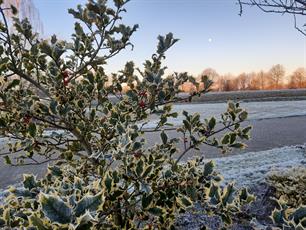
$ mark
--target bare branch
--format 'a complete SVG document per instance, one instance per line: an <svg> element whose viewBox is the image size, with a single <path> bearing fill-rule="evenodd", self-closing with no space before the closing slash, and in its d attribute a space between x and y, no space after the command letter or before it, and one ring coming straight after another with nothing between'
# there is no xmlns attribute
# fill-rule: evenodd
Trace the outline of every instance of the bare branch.
<svg viewBox="0 0 306 230"><path fill-rule="evenodd" d="M306 36L306 32L305 23L299 26L297 23L297 16L300 16L301 20L305 19L305 18L301 16L306 16L306 1L304 0L285 0L287 1L279 0L238 0L239 8L240 6L239 14L241 17L243 10L243 5L250 6L254 6L258 7L261 11L268 13L286 14L290 14L293 15L294 21L294 25L295 29L296 29L305 36Z"/></svg>

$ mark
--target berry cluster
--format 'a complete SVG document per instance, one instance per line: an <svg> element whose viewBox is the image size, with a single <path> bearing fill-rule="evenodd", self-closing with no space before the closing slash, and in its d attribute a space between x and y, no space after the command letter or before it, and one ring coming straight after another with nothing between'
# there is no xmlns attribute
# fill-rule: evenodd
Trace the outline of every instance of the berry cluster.
<svg viewBox="0 0 306 230"><path fill-rule="evenodd" d="M23 118L23 122L26 124L29 124L32 118L30 115L26 114Z"/></svg>
<svg viewBox="0 0 306 230"><path fill-rule="evenodd" d="M64 87L65 86L67 86L69 82L69 72L66 70L62 72L63 80Z"/></svg>
<svg viewBox="0 0 306 230"><path fill-rule="evenodd" d="M141 91L143 92L139 92L138 94L140 98L141 99L139 103L139 107L143 109L147 106L146 105L145 101L147 97L147 92L145 91Z"/></svg>

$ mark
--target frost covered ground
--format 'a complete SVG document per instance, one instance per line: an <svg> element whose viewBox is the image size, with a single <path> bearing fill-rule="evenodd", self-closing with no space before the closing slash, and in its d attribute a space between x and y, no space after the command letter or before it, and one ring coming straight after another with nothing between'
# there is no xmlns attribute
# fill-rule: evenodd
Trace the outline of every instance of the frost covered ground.
<svg viewBox="0 0 306 230"><path fill-rule="evenodd" d="M251 152L227 157L211 159L215 161L217 170L223 175L225 182L235 181L236 186L240 187L243 186L248 186L257 183L262 182L268 173L272 171L285 170L297 166L306 167L306 145L290 146L268 150L267 151Z"/></svg>
<svg viewBox="0 0 306 230"><path fill-rule="evenodd" d="M269 119L274 118L279 118L295 116L301 116L306 115L306 100L301 100L299 101L279 101L257 102L242 102L241 107L246 109L249 114L249 120ZM190 113L199 113L204 118L214 116L218 117L221 113L225 112L227 107L227 103L216 103L212 104L177 104L173 106L173 111L178 112L179 116L176 118L172 118L168 120L175 125L180 125L183 118L182 113L183 109L184 110ZM145 127L148 128L154 128L158 122L153 116L152 118Z"/></svg>

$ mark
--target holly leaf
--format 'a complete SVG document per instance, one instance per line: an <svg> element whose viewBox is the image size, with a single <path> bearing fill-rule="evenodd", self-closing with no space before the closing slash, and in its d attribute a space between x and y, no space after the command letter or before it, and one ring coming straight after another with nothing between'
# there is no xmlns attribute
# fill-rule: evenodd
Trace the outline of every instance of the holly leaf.
<svg viewBox="0 0 306 230"><path fill-rule="evenodd" d="M42 192L39 198L39 203L41 204L43 213L45 214L45 216L53 222L56 222L62 224L66 224L71 222L72 216L72 209L62 200L57 196L44 194Z"/></svg>
<svg viewBox="0 0 306 230"><path fill-rule="evenodd" d="M101 194L101 193L98 194L94 196L90 195L88 195L84 196L76 205L75 210L75 215L78 216L79 216L85 213L86 211L87 210L92 211L96 211L99 205L103 202L103 198Z"/></svg>

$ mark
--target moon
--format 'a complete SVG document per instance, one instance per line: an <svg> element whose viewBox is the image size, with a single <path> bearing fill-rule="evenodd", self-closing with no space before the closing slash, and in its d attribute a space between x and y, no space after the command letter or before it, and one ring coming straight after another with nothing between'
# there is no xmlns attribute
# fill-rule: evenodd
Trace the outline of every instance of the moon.
<svg viewBox="0 0 306 230"><path fill-rule="evenodd" d="M209 38L208 41L210 44L212 42L212 38Z"/></svg>

